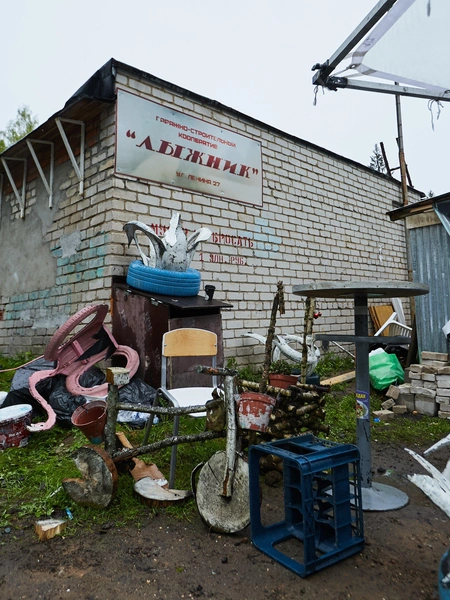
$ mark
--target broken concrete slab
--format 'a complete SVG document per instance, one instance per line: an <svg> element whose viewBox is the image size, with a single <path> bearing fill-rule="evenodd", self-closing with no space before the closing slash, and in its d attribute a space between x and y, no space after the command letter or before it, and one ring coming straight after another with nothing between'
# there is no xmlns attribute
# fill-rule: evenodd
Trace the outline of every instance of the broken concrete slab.
<svg viewBox="0 0 450 600"><path fill-rule="evenodd" d="M386 391L386 396L393 399L393 400L397 400L398 397L400 393L399 387L398 386L390 385L387 392Z"/></svg>
<svg viewBox="0 0 450 600"><path fill-rule="evenodd" d="M422 363L426 360L438 361L447 362L448 360L448 353L444 353L427 351L422 351L421 353L421 357Z"/></svg>
<svg viewBox="0 0 450 600"><path fill-rule="evenodd" d="M395 404L395 401L391 398L388 399L381 403L382 409L387 410L391 409Z"/></svg>
<svg viewBox="0 0 450 600"><path fill-rule="evenodd" d="M379 410L377 411L373 411L373 414L374 418L378 418L381 420L390 420L394 418L394 414L392 411L388 410Z"/></svg>

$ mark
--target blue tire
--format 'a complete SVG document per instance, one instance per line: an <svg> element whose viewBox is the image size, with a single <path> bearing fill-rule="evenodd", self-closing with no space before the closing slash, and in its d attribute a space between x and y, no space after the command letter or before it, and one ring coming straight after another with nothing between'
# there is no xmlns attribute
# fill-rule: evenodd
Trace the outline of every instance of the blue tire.
<svg viewBox="0 0 450 600"><path fill-rule="evenodd" d="M189 269L185 272L179 272L171 271L145 266L139 259L131 263L128 269L127 278L127 284L142 291L151 292L163 295L180 296L196 296L200 290L201 276L199 272L193 269Z"/></svg>

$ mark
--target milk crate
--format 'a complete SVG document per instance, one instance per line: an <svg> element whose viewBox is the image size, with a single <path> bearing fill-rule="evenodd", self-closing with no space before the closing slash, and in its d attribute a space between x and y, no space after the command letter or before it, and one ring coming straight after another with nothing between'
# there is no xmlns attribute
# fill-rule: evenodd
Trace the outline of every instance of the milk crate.
<svg viewBox="0 0 450 600"><path fill-rule="evenodd" d="M350 444L338 444L309 434L303 436L252 446L249 451L250 504L252 544L257 548L287 568L304 577L362 550L364 546L363 519L361 495L360 461L358 448ZM261 503L260 474L260 459L266 455L273 455L276 461L282 461L283 475L283 500L275 503L271 511L277 513L277 503L282 513L281 520L268 524L262 510L266 505L265 499Z"/></svg>

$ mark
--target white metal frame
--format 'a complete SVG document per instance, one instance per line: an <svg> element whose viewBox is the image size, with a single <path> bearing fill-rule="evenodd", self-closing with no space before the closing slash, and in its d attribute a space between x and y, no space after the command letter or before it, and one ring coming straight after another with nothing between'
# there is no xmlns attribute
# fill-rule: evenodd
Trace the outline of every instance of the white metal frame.
<svg viewBox="0 0 450 600"><path fill-rule="evenodd" d="M312 68L317 71L312 80L313 85L320 85L332 90L340 88L353 89L421 98L443 101L450 101L450 90L438 92L425 86L423 88L400 85L378 83L341 77L333 77L331 74L338 65L391 8L398 0L380 0L380 1L329 59L322 64L318 63Z"/></svg>
<svg viewBox="0 0 450 600"><path fill-rule="evenodd" d="M49 197L49 208L53 208L53 190L54 168L54 143L49 141L40 140L34 139L26 140L27 144L34 161L44 185ZM33 147L33 144L45 144L50 146L50 165L49 182L44 173L39 160Z"/></svg>
<svg viewBox="0 0 450 600"><path fill-rule="evenodd" d="M81 121L56 117L55 121L68 154L76 174L79 181L79 194L83 196L84 188L84 174L85 152L85 123ZM80 159L78 164L66 134L62 122L75 124L81 126L80 155Z"/></svg>
<svg viewBox="0 0 450 600"><path fill-rule="evenodd" d="M2 157L1 160L15 195L20 207L20 215L23 219L25 215L26 184L27 168L27 159L20 158ZM7 161L16 161L23 162L24 166L23 173L22 192L21 196L20 196L9 168Z"/></svg>

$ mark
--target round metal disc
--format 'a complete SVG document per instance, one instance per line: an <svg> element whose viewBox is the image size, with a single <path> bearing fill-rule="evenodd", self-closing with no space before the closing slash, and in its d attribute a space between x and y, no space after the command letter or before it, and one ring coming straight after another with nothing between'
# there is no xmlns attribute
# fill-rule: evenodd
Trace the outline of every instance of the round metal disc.
<svg viewBox="0 0 450 600"><path fill-rule="evenodd" d="M362 505L363 511L382 511L395 510L403 507L407 505L409 500L408 496L403 492L391 486L380 483L374 482L370 488L362 488Z"/></svg>
<svg viewBox="0 0 450 600"><path fill-rule="evenodd" d="M214 454L203 466L199 474L196 492L196 502L200 515L208 526L215 531L221 533L233 533L244 529L250 522L249 487L249 475L247 462L239 456L236 457L234 478L231 499L221 496L226 463L226 454L223 450Z"/></svg>

